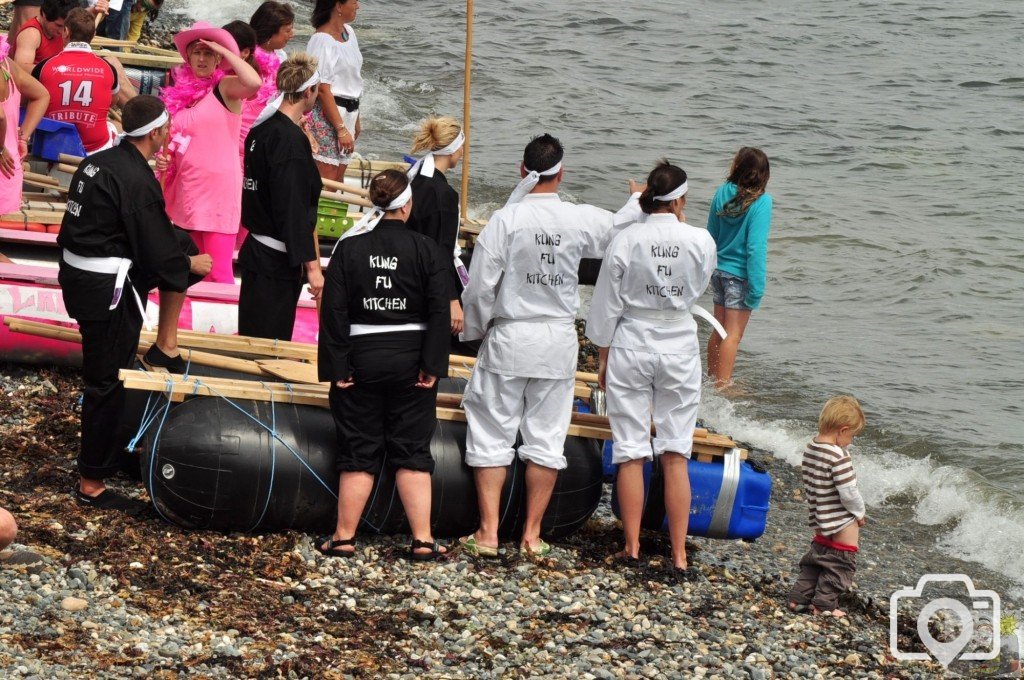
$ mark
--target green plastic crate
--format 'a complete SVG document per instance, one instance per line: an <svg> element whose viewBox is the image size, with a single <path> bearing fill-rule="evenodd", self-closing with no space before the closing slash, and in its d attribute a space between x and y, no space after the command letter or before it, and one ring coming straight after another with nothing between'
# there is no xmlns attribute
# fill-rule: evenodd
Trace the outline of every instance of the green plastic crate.
<svg viewBox="0 0 1024 680"><path fill-rule="evenodd" d="M317 234L323 237L339 238L348 229L354 225L354 219L347 216L348 204L337 200L321 198L318 204Z"/></svg>

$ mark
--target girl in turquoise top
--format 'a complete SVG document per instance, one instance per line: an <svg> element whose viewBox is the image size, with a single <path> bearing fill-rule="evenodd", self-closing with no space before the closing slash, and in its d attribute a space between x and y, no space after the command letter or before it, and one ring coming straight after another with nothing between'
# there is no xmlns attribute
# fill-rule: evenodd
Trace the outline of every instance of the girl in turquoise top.
<svg viewBox="0 0 1024 680"><path fill-rule="evenodd" d="M716 192L709 213L707 228L717 245L718 264L711 280L714 302L714 315L727 331L728 337L722 340L717 333L712 333L708 345L708 373L715 379L718 389L732 385L732 373L739 345L752 311L758 308L765 288L767 250L772 208L772 197L764 192L771 173L768 158L760 149L745 146L736 154L727 180Z"/></svg>

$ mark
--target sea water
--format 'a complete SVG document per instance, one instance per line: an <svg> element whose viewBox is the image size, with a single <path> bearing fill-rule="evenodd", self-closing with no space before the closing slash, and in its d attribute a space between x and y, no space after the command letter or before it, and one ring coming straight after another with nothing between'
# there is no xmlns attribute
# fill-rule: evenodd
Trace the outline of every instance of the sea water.
<svg viewBox="0 0 1024 680"><path fill-rule="evenodd" d="M471 138L470 213L484 217L503 202L517 179L522 148L532 135L551 131L566 145L564 196L616 210L625 199L627 178L641 179L661 156L683 166L691 176L686 220L703 227L711 198L739 146L761 146L771 158L774 207L766 295L743 340L735 374L746 395L727 400L706 389L701 414L711 425L796 463L824 400L837 393L855 394L866 408L869 425L852 450L867 503L899 509L925 542L936 542L950 554L985 565L1024 586L1024 365L1024 238L1021 227L1024 130L1024 3L984 0L949 3L827 0L809 3L800 0L596 3L579 0L519 0L513 3L476 3ZM362 152L390 159L407 150L419 120L431 113L462 115L465 3L461 0L367 0L354 24L365 57ZM167 8L218 24L249 15L259 2L168 0ZM299 36L289 49L301 49L308 34L309 3L297 4Z"/></svg>

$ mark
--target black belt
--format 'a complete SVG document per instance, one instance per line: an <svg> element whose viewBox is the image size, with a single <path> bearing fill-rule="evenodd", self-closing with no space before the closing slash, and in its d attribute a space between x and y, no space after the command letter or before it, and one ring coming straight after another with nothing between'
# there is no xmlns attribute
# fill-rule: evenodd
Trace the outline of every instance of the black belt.
<svg viewBox="0 0 1024 680"><path fill-rule="evenodd" d="M359 104L360 100L357 98L349 98L337 96L333 96L334 100L336 104L345 108L349 112L357 111L359 108Z"/></svg>

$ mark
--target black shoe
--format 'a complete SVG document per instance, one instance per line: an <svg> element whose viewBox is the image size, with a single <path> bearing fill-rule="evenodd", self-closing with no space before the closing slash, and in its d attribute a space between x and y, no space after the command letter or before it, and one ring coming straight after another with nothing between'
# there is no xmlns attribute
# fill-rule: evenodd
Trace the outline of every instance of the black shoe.
<svg viewBox="0 0 1024 680"><path fill-rule="evenodd" d="M142 358L142 362L148 369L159 368L164 369L171 373L178 374L184 374L187 368L187 364L181 356L171 357L167 355L154 343Z"/></svg>
<svg viewBox="0 0 1024 680"><path fill-rule="evenodd" d="M146 510L147 505L141 501L123 495L108 489L95 496L86 495L76 487L74 495L79 504L92 508L119 511L131 516L139 515Z"/></svg>

